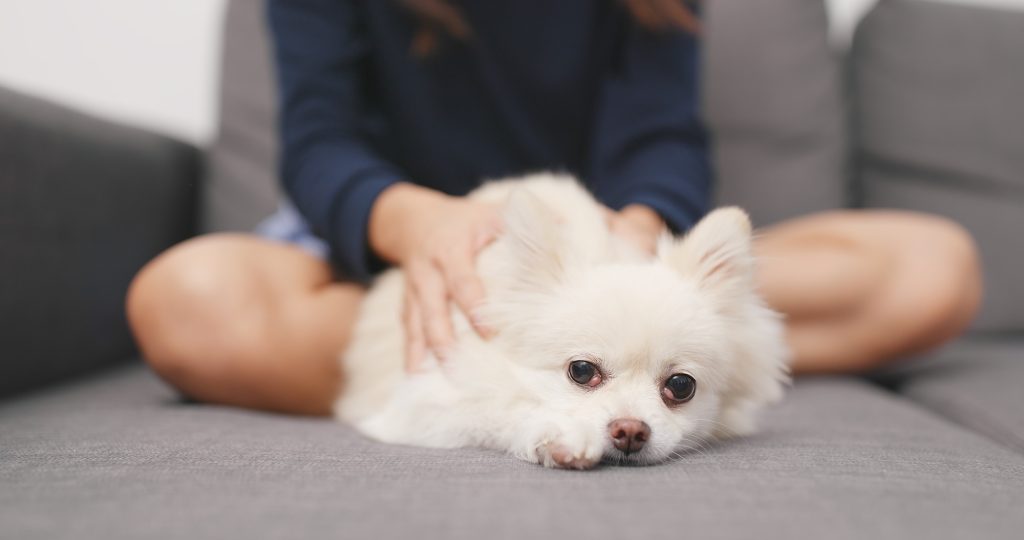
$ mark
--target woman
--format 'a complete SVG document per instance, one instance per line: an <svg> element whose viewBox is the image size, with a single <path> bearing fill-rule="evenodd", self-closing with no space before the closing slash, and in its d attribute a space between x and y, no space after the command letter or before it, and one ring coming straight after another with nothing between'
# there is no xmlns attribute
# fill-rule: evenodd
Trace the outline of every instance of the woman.
<svg viewBox="0 0 1024 540"><path fill-rule="evenodd" d="M694 15L679 0L463 2L436 0L361 2L341 0L270 0L269 15L275 38L282 100L283 182L302 218L287 208L270 222L277 239L247 235L213 235L190 240L164 253L139 273L128 295L128 315L141 349L155 371L187 395L208 402L293 413L326 414L342 384L335 357L345 346L367 279L390 263L406 270L408 292L403 313L407 356L412 369L429 349L441 357L452 342L450 301L469 316L486 295L472 265L476 254L501 232L498 209L461 197L483 179L547 168L576 172L608 210L612 230L649 249L661 230L685 231L709 208L708 142L697 115L697 46ZM970 237L957 225L936 217L910 213L836 211L791 221L763 231L756 240L759 288L770 305L785 314L796 373L858 371L937 345L962 331L976 310L980 293L976 255ZM485 338L492 330L476 326Z"/></svg>

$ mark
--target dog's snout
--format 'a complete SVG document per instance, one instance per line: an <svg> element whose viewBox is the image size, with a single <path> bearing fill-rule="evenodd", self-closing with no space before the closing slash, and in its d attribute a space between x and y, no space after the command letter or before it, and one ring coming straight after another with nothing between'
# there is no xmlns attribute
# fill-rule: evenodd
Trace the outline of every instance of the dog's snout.
<svg viewBox="0 0 1024 540"><path fill-rule="evenodd" d="M640 420L631 418L614 419L608 426L609 434L615 447L619 450L627 454L639 451L644 445L650 437L651 431L649 426L644 422Z"/></svg>

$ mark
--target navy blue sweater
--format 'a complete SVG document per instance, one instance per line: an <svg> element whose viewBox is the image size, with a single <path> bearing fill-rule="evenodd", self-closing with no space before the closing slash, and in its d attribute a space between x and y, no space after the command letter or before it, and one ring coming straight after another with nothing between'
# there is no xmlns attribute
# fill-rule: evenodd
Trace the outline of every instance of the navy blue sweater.
<svg viewBox="0 0 1024 540"><path fill-rule="evenodd" d="M410 42L418 26L415 17L394 0L269 0L269 18L274 37L281 100L282 178L287 193L318 235L328 240L337 269L347 278L367 280L381 265L368 248L367 223L371 206L381 191L397 181L409 181L456 195L465 194L486 179L539 170L568 171L578 175L599 200L615 209L637 202L655 209L675 231L687 229L708 209L710 176L706 135L697 115L698 52L696 39L682 32L654 34L637 26L616 0L464 0L457 3L475 33L468 43L445 37L435 53L423 59L410 53Z"/></svg>

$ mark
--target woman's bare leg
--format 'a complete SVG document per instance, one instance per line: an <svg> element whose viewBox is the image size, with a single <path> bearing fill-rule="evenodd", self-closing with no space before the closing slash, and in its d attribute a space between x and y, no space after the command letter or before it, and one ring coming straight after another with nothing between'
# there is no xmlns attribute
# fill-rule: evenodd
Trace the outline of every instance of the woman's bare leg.
<svg viewBox="0 0 1024 540"><path fill-rule="evenodd" d="M188 396L207 402L297 414L328 414L339 385L338 355L347 341L363 291L358 285L334 283L329 265L297 248L247 235L211 235L184 242L156 258L137 275L129 291L127 302L129 322L145 358L159 375Z"/></svg>
<svg viewBox="0 0 1024 540"><path fill-rule="evenodd" d="M959 225L938 217L902 211L835 211L785 222L760 232L754 243L759 260L759 286L769 305L786 315L788 339L794 353L795 373L864 371L888 361L932 348L958 335L971 321L979 304L981 291L980 274L975 247L969 235Z"/></svg>

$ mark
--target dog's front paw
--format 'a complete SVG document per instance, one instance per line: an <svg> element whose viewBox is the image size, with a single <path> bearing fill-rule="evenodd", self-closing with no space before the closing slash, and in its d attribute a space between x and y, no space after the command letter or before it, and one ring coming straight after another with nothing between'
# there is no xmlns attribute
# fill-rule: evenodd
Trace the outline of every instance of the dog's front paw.
<svg viewBox="0 0 1024 540"><path fill-rule="evenodd" d="M547 442L536 448L537 462L546 467L583 470L595 467L600 461L602 452L585 449L574 450L569 446L560 442Z"/></svg>
<svg viewBox="0 0 1024 540"><path fill-rule="evenodd" d="M595 467L600 461L604 452L604 439L598 434L591 433L572 425L561 425L545 422L523 432L523 437L512 447L519 449L512 452L521 458L551 468L559 468L583 470Z"/></svg>

